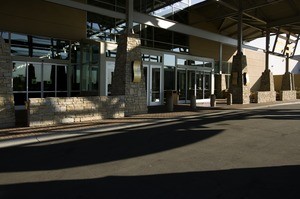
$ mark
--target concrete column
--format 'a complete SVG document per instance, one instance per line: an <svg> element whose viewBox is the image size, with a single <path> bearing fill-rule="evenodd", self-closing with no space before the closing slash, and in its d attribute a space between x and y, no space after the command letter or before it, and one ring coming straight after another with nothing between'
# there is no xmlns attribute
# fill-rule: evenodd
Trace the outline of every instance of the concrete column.
<svg viewBox="0 0 300 199"><path fill-rule="evenodd" d="M223 55L222 57L223 53L223 45L224 44L220 43L219 50L219 74L222 74L222 65Z"/></svg>
<svg viewBox="0 0 300 199"><path fill-rule="evenodd" d="M274 88L274 80L272 72L269 69L269 52L270 36L270 32L268 28L266 30L266 38L265 61L265 71L262 73L261 78L260 91L275 91Z"/></svg>
<svg viewBox="0 0 300 199"><path fill-rule="evenodd" d="M284 76L283 74L282 83L281 90L293 90L293 84L292 79L293 81L292 75L289 71L289 52L288 52L286 54L286 67L285 71L286 69ZM288 51L288 48L287 50Z"/></svg>
<svg viewBox="0 0 300 199"><path fill-rule="evenodd" d="M270 31L268 27L266 30L266 44L265 53L266 51L265 56L265 70L268 70L269 68L269 53L270 37Z"/></svg>
<svg viewBox="0 0 300 199"><path fill-rule="evenodd" d="M243 38L242 31L242 19L243 15L242 4L242 0L239 0L238 21L238 38L237 49L237 53L233 58L232 68L231 79L230 87L229 91L232 95L232 103L237 104L246 104L250 103L250 91L248 75L247 64L246 56L244 54L243 56L242 47Z"/></svg>
<svg viewBox="0 0 300 199"><path fill-rule="evenodd" d="M243 53L242 52L242 45L243 39L242 24L243 20L242 19L243 15L242 8L242 1L240 0L239 2L240 6L239 4L238 19L238 39L237 50L237 54Z"/></svg>
<svg viewBox="0 0 300 199"><path fill-rule="evenodd" d="M289 71L289 49L287 49L286 58L286 71L284 75L283 74L281 90L280 95L280 100L285 101L292 100L296 100L296 90L294 90L294 79L292 75Z"/></svg>
<svg viewBox="0 0 300 199"><path fill-rule="evenodd" d="M126 23L127 27L127 34L130 33L134 33L132 32L133 28L133 0L126 0L126 15L127 25Z"/></svg>

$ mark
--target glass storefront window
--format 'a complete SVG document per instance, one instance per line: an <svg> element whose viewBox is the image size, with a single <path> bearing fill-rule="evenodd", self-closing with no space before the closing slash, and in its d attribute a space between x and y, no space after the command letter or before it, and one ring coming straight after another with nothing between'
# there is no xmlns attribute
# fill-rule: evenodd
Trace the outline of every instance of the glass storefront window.
<svg viewBox="0 0 300 199"><path fill-rule="evenodd" d="M26 35L11 33L11 52L13 56L29 56L28 39L28 37Z"/></svg>
<svg viewBox="0 0 300 199"><path fill-rule="evenodd" d="M108 50L106 52L106 57L111 57L115 58L117 53L116 51Z"/></svg>
<svg viewBox="0 0 300 199"><path fill-rule="evenodd" d="M111 87L113 75L115 67L115 62L111 61L107 61L106 64L106 80L107 90L107 94L110 95L111 91Z"/></svg>
<svg viewBox="0 0 300 199"><path fill-rule="evenodd" d="M67 96L67 65L58 65L49 63L35 62L19 62L15 61L17 62L13 62L13 91L14 95L15 105L24 105L27 98L44 97Z"/></svg>
<svg viewBox="0 0 300 199"><path fill-rule="evenodd" d="M44 91L53 91L54 93L55 89L55 81L56 83L55 74L56 73L55 70L56 66L51 64L44 64L43 71L43 79L44 87Z"/></svg>
<svg viewBox="0 0 300 199"><path fill-rule="evenodd" d="M26 62L14 62L13 65L13 90L16 91L26 91Z"/></svg>
<svg viewBox="0 0 300 199"><path fill-rule="evenodd" d="M184 59L178 58L177 61L177 65L185 65L186 61L186 59Z"/></svg>
<svg viewBox="0 0 300 199"><path fill-rule="evenodd" d="M72 91L78 91L79 93L80 89L80 65L73 65L72 68L71 84L72 85L71 87Z"/></svg>
<svg viewBox="0 0 300 199"><path fill-rule="evenodd" d="M97 43L82 43L82 58L81 79L81 91L82 91L86 94L91 95L95 95L98 93L99 81L99 65L100 61L99 50L100 50L99 43L95 42Z"/></svg>
<svg viewBox="0 0 300 199"><path fill-rule="evenodd" d="M162 62L162 56L156 55L143 54L142 56L142 60L148 62L155 62L159 63Z"/></svg>
<svg viewBox="0 0 300 199"><path fill-rule="evenodd" d="M11 51L13 56L25 56L42 58L68 60L69 58L69 50L70 42L65 40L56 39L50 38L38 37L29 35L25 35L13 33L11 33Z"/></svg>
<svg viewBox="0 0 300 199"><path fill-rule="evenodd" d="M66 93L67 89L67 66L61 65L57 65L56 72L57 85L56 88L57 86L57 91L65 91Z"/></svg>
<svg viewBox="0 0 300 199"><path fill-rule="evenodd" d="M28 90L31 91L41 91L42 70L41 66L42 67L41 63L29 63L27 67L28 67Z"/></svg>
<svg viewBox="0 0 300 199"><path fill-rule="evenodd" d="M175 66L175 59L176 61L175 56L176 55L164 54L164 61L163 59L164 65L171 66Z"/></svg>
<svg viewBox="0 0 300 199"><path fill-rule="evenodd" d="M212 63L210 62L204 62L204 67L212 68Z"/></svg>
<svg viewBox="0 0 300 199"><path fill-rule="evenodd" d="M8 44L9 37L9 33L7 32L0 31L0 35Z"/></svg>

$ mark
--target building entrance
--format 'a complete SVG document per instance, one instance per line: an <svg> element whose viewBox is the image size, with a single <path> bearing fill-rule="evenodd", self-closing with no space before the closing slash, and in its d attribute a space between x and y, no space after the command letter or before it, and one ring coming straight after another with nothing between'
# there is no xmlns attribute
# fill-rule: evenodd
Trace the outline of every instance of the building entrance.
<svg viewBox="0 0 300 199"><path fill-rule="evenodd" d="M211 88L212 76L212 72L207 70L207 71L199 69L193 67L185 66L187 67L182 67L177 69L177 86L179 98L179 103L189 103L191 96L196 96L196 100L197 102L201 102L205 101L209 99L212 92Z"/></svg>
<svg viewBox="0 0 300 199"><path fill-rule="evenodd" d="M162 67L159 65L143 65L144 69L144 73L146 82L147 100L147 104L151 106L156 105L161 105L163 101L163 91L162 78L163 80L162 73Z"/></svg>

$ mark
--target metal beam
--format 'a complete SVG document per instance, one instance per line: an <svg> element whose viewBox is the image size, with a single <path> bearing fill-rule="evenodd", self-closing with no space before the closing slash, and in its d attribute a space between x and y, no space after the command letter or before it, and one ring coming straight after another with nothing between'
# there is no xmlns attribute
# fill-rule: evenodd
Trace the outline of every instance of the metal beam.
<svg viewBox="0 0 300 199"><path fill-rule="evenodd" d="M132 32L133 30L133 1L131 0L126 0L126 9L127 25L127 32L128 34Z"/></svg>
<svg viewBox="0 0 300 199"><path fill-rule="evenodd" d="M61 5L77 9L94 13L99 14L110 17L120 19L126 20L126 14L110 10L109 10L94 6L83 3L78 2L70 0L45 0L45 1Z"/></svg>
<svg viewBox="0 0 300 199"><path fill-rule="evenodd" d="M218 34L214 33L187 25L179 23L178 22L144 14L134 11L133 12L133 21L143 24L169 30L176 32L185 34L202 38L214 41L233 46L237 46L237 40ZM86 4L77 2L70 0L63 0L65 1L57 0L45 0L45 1L62 5L81 10L103 15L114 18L122 19L126 20L126 14L121 13Z"/></svg>
<svg viewBox="0 0 300 199"><path fill-rule="evenodd" d="M214 41L234 46L237 46L237 40L233 39L229 37L214 33L208 31L183 24L170 20L164 19L157 17L151 16L137 12L134 12L133 15L134 21L143 24L173 31L193 36L200 37L205 39Z"/></svg>

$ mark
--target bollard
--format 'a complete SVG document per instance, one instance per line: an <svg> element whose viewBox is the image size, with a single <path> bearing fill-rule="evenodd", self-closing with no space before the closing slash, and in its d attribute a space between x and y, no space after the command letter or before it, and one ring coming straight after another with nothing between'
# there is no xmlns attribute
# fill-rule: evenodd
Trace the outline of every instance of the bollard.
<svg viewBox="0 0 300 199"><path fill-rule="evenodd" d="M190 106L192 109L196 109L196 96L195 95L191 95L190 104Z"/></svg>
<svg viewBox="0 0 300 199"><path fill-rule="evenodd" d="M167 94L166 97L166 101L167 111L171 111L169 112L173 111L174 107L173 103L173 99L172 94Z"/></svg>
<svg viewBox="0 0 300 199"><path fill-rule="evenodd" d="M227 105L232 105L232 94L230 93L228 93L227 98Z"/></svg>
<svg viewBox="0 0 300 199"><path fill-rule="evenodd" d="M212 107L216 107L216 97L213 93L210 97L210 106Z"/></svg>

